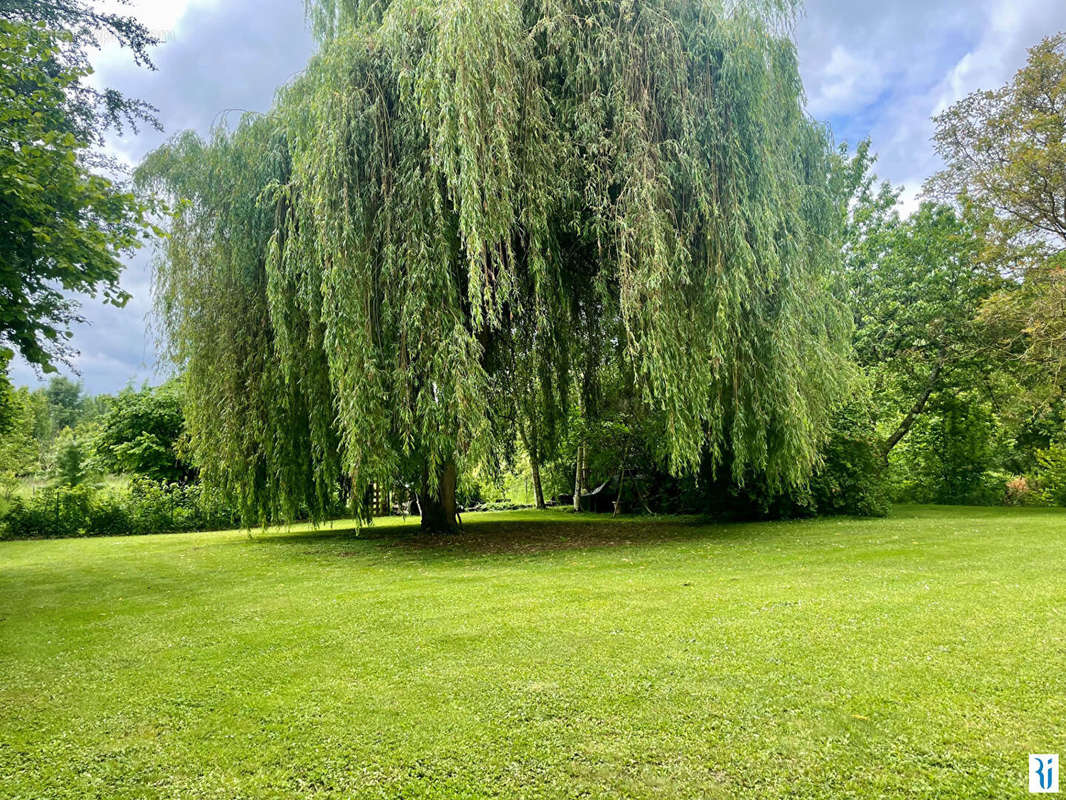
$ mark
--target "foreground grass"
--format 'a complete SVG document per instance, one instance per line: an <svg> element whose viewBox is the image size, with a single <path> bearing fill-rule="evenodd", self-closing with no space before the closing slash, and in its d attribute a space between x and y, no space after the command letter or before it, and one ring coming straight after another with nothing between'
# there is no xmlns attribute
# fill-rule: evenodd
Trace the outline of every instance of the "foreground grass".
<svg viewBox="0 0 1066 800"><path fill-rule="evenodd" d="M905 508L887 519L709 526L684 521L590 520L560 513L471 515L463 537L423 539L409 528L376 526L361 537L342 530L195 534L133 538L0 543L0 796L24 798L497 797L1026 797L1026 753L1066 751L1066 515L1052 510Z"/></svg>

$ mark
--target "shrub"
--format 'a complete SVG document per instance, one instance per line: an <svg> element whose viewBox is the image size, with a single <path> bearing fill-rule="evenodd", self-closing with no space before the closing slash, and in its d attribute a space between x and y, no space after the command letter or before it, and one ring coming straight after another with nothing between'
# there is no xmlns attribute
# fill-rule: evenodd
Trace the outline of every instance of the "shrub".
<svg viewBox="0 0 1066 800"><path fill-rule="evenodd" d="M215 497L204 493L199 485L185 487L174 484L164 484L145 479L134 479L127 491L118 493L104 491L88 485L49 488L26 500L16 497L0 524L0 535L7 539L52 538L75 536L127 535L216 529L236 527L238 523L237 515Z"/></svg>
<svg viewBox="0 0 1066 800"><path fill-rule="evenodd" d="M180 384L172 383L160 387L138 391L126 390L118 395L101 421L99 432L95 440L96 458L105 470L116 473L142 475L158 481L187 484L195 480L196 470L180 453L185 427L180 396Z"/></svg>
<svg viewBox="0 0 1066 800"><path fill-rule="evenodd" d="M186 486L175 483L163 483L144 478L136 478L131 481L129 493L129 510L133 532L140 533L220 529L238 526L239 522L236 513L223 504L217 496L204 492L200 483Z"/></svg>
<svg viewBox="0 0 1066 800"><path fill-rule="evenodd" d="M54 450L55 475L63 485L73 487L79 485L87 478L86 462L87 458L86 448L74 432L67 428L58 435Z"/></svg>
<svg viewBox="0 0 1066 800"><path fill-rule="evenodd" d="M1047 449L1039 451L1037 455L1037 475L1041 488L1041 494L1046 501L1060 506L1066 506L1066 444L1057 442Z"/></svg>
<svg viewBox="0 0 1066 800"><path fill-rule="evenodd" d="M1008 474L993 469L1003 461L996 452L999 440L995 417L989 404L977 401L971 397L952 395L938 398L928 414L919 420L907 437L892 453L892 496L898 502L934 503L958 505L1000 505L1005 503Z"/></svg>
<svg viewBox="0 0 1066 800"><path fill-rule="evenodd" d="M957 504L967 505L988 506L1003 505L1007 503L1007 483L1011 480L1011 476L1005 472L993 470L983 472L979 479L970 491L968 495L964 495Z"/></svg>
<svg viewBox="0 0 1066 800"><path fill-rule="evenodd" d="M1021 506L1044 505L1045 501L1038 481L1021 475L1010 477L1005 484L1005 492L1004 501L1006 505Z"/></svg>
<svg viewBox="0 0 1066 800"><path fill-rule="evenodd" d="M886 467L870 413L862 403L852 403L843 407L836 415L830 437L822 449L823 464L812 476L809 489L815 513L826 515L885 516L889 509L889 495L886 476Z"/></svg>
<svg viewBox="0 0 1066 800"><path fill-rule="evenodd" d="M85 485L71 487L55 487L37 493L28 500L18 497L14 499L4 519L4 538L48 538L85 535L93 529L95 507L92 488Z"/></svg>
<svg viewBox="0 0 1066 800"><path fill-rule="evenodd" d="M761 494L756 481L745 491L758 501L762 517L780 517L822 515L827 516L842 515L871 517L885 516L890 508L886 466L868 403L856 400L841 407L834 416L829 436L820 451L822 463L816 468L807 485L776 496Z"/></svg>

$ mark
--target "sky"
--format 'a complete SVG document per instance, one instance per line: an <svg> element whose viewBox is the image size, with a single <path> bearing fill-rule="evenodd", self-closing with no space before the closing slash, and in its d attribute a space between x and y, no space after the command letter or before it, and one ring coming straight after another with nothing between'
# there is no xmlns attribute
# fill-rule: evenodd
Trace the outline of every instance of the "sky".
<svg viewBox="0 0 1066 800"><path fill-rule="evenodd" d="M916 207L922 181L940 167L931 144L932 116L974 90L1001 86L1024 64L1027 49L1046 36L1066 29L1066 1L1049 0L809 0L794 30L810 114L830 125L835 141L855 143L869 136L878 159L876 173L903 189L904 210ZM138 18L164 42L154 51L155 72L137 67L123 50L107 42L94 59L94 82L149 101L159 109L164 133L148 130L109 139L112 152L131 166L173 134L191 128L203 133L219 122L236 119L244 111L268 111L276 89L302 70L314 47L304 23L303 0L135 0L122 7L106 0L100 5L116 7ZM160 366L150 317L152 248L143 249L129 259L121 283L133 298L120 310L87 298L81 304L86 323L76 327L72 343L79 352L71 367L60 371L82 381L89 393L114 392L128 385L162 382L167 372ZM42 379L29 365L15 360L10 372L15 385L38 385Z"/></svg>

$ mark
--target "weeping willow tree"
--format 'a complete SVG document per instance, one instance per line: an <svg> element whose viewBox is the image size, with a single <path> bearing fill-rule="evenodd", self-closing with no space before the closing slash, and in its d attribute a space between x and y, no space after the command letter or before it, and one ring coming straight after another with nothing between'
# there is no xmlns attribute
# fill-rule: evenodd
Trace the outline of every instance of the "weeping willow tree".
<svg viewBox="0 0 1066 800"><path fill-rule="evenodd" d="M785 487L806 481L846 374L846 318L826 288L838 252L842 210L831 176L834 156L825 130L806 115L790 30L794 9L786 3L730 4L699 0L317 0L308 13L322 46L301 76L280 92L274 110L204 142L186 133L149 157L138 176L174 198L174 223L159 273L158 310L171 355L188 376L190 429L206 478L237 497L249 518L323 513L339 478L350 486L354 509L365 517L367 486L404 482L416 487L426 528L454 526L456 475L513 433L493 409L537 402L539 419L561 419L570 386L580 386L589 350L617 354L640 396L665 419L665 453L674 472L690 471L705 461Z"/></svg>

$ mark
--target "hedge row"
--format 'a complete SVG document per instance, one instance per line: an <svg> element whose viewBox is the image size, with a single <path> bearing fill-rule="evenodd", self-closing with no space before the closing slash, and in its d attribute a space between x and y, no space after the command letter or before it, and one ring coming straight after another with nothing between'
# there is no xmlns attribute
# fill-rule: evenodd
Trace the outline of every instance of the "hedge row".
<svg viewBox="0 0 1066 800"><path fill-rule="evenodd" d="M240 523L237 515L218 498L204 492L200 485L167 484L141 478L132 481L127 492L103 490L87 485L46 489L27 499L15 498L0 522L0 538L11 539L54 538L78 536L130 535L234 528Z"/></svg>

